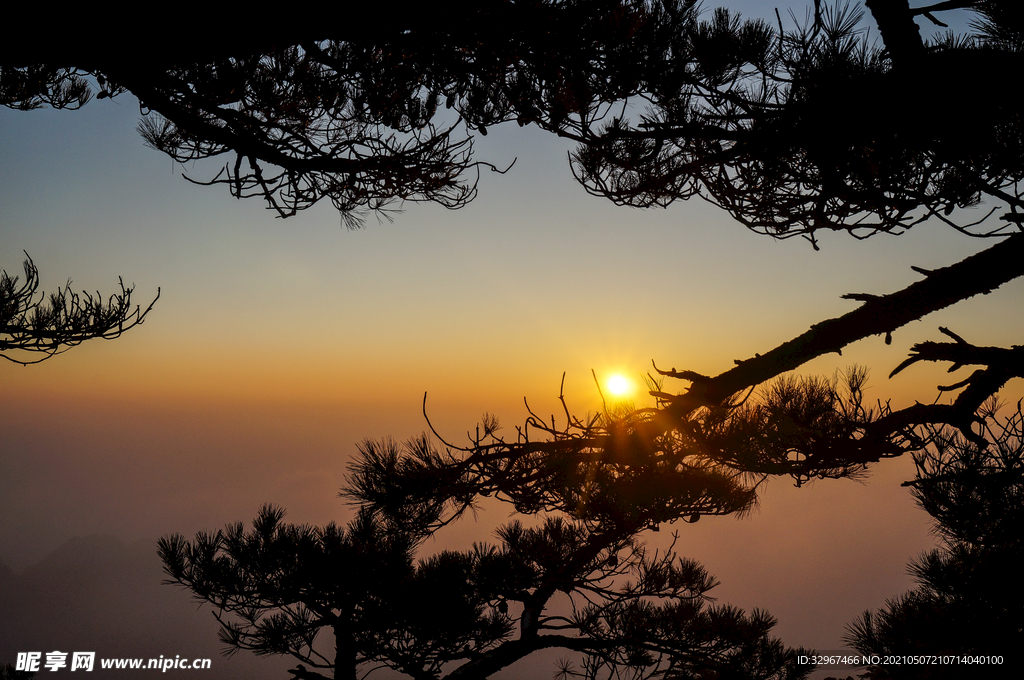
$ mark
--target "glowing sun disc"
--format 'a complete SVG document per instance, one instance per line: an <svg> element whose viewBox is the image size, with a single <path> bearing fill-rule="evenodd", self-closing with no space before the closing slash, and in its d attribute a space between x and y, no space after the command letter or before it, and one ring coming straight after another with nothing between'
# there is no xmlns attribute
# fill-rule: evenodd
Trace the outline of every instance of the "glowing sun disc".
<svg viewBox="0 0 1024 680"><path fill-rule="evenodd" d="M619 374L616 374L609 377L606 382L607 388L611 395L618 397L628 394L631 390L631 384L625 377Z"/></svg>

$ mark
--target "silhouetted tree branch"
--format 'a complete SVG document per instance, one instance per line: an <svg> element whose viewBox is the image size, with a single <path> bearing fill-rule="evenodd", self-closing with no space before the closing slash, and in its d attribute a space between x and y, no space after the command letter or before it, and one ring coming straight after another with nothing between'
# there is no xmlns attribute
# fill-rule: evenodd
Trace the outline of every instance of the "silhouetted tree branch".
<svg viewBox="0 0 1024 680"><path fill-rule="evenodd" d="M1004 94L1003 75L1021 67L1021 20L1006 2L948 3L912 10L906 1L868 3L885 45L873 44L857 11L818 3L814 21L792 27L742 19L724 8L704 16L695 0L512 3L487 0L455 5L446 14L427 9L376 14L364 23L341 17L314 26L284 19L276 31L267 30L188 48L153 28L148 61L126 60L123 53L72 33L66 40L0 50L0 102L19 108L80 105L86 101L83 76L96 77L102 98L131 90L149 114L140 127L146 142L181 162L225 155L231 158L211 183L225 183L237 197L260 195L284 217L327 197L352 226L361 210L382 210L392 200L426 200L456 209L474 198L476 170L494 165L472 160L472 135L504 122L529 124L580 143L571 160L572 172L588 191L628 206L655 206L698 195L722 207L749 228L781 238L802 235L814 241L816 230L844 230L861 237L880 231L898 233L932 216L973 234L1005 233L1024 213L1018 183L1024 175L1020 106ZM970 36L922 41L913 16L967 6L979 15ZM986 196L1009 206L1010 226L978 228L963 212ZM949 82L971 83L972 97L945 97Z"/></svg>
<svg viewBox="0 0 1024 680"><path fill-rule="evenodd" d="M848 295L843 297L864 302L859 308L840 317L817 323L801 335L767 352L745 360L737 360L734 368L712 378L692 372L658 371L664 376L689 380L694 384L683 395L666 397L672 415L683 414L697 407L721 403L733 394L766 381L786 371L793 370L810 360L833 352L841 354L842 347L873 335L884 335L889 343L894 330L925 315L979 294L985 294L1024 274L1024 235L1012 235L986 250L950 266L926 272L923 280L888 295Z"/></svg>
<svg viewBox="0 0 1024 680"><path fill-rule="evenodd" d="M318 35L189 63L165 62L158 73L111 64L104 92L128 88L154 113L141 128L148 143L182 161L229 154L234 160L212 182L229 184L236 196L261 195L284 216L328 197L346 216L365 208L380 210L391 200L431 200L456 208L474 196L471 136L503 122L530 123L580 144L569 163L586 190L626 206L662 206L695 196L708 199L754 230L780 239L837 229L861 238L880 232L898 234L932 217L968 234L1001 238L995 246L888 295L850 294L861 306L713 378L691 370L658 372L692 384L678 396L652 384L656 406L561 420L530 414L508 439L489 416L466 446L428 440L363 442L344 491L379 541L406 540L395 556L361 555L354 562L394 561L400 582L431 584L432 564L442 564L468 586L454 600L466 618L427 630L407 609L429 591L405 590L407 601L394 601L379 581L334 601L330 583L307 584L328 535L350 541L356 525L344 530L287 527L269 510L249 535L239 526L218 538L170 539L161 546L170 577L215 606L231 648L292 655L304 663L293 675L352 677L361 664L380 663L413 677L483 678L542 648L559 647L583 656L560 666L564 677L724 675L778 677L810 672L791 665L792 653L768 638L771 617L703 606L706 580L674 555L648 559L636 537L665 523L747 511L768 476L841 477L861 474L872 461L938 446L946 425L980 453L991 448L981 405L1022 369L1019 349L976 347L949 333L954 343L919 343L896 372L924 360L982 367L945 391L961 390L950 404L864 405L865 371L855 368L832 379L786 377L784 373L869 335L884 334L971 296L987 293L1024 273L1024 160L1020 105L1005 92L1004 73L1021 67L1022 22L1006 3L975 3L975 35L923 40L914 20L968 3L944 3L914 10L907 1L868 3L884 44L871 43L858 11L816 3L814 19L788 29L719 10L702 17L695 1L484 3L447 24L436 19L412 26L388 17L364 37ZM463 516L484 496L495 496L525 515L545 515L538 529L512 522L499 532L500 545L412 562L416 541ZM288 597L254 586L241 597L236 583L258 584L281 565L250 560L242 545L262 556L272 535L286 561L312 544L305 562L288 562ZM314 633L328 627L335 633L334 656L315 647ZM970 82L978 91L974 98L946 96L948 82ZM559 592L572 604L572 616L551 612ZM976 220L966 212L984 199L997 205ZM336 628L341 620L359 620L364 634ZM1003 226L985 223L999 213Z"/></svg>
<svg viewBox="0 0 1024 680"><path fill-rule="evenodd" d="M680 395L656 392L665 407L655 418L664 429L672 429L706 409L728 407L738 393L762 383L824 354L838 352L849 343L877 334L884 334L888 343L894 330L925 315L977 294L986 294L1024 273L1024 235L1013 235L987 250L948 267L926 272L925 279L889 295L849 295L844 297L864 301L859 308L843 316L817 323L807 332L763 354L736 363L736 367L712 378L693 371L659 370L660 375L691 381L691 387ZM886 408L872 415L862 410L859 386L850 392L857 397L848 402L833 397L817 401L834 403L825 409L849 424L846 436L818 438L817 453L811 453L805 446L802 455L780 458L785 451L795 451L792 442L778 452L773 466L752 459L731 458L738 469L778 474L788 469L796 478L843 475L862 468L865 464L919 448L921 441L912 432L917 425L953 425L970 438L976 411L1012 377L1023 377L1019 348L976 348L954 335L956 343L921 343L913 347L911 356L893 371L892 376L919 361L949 361L952 371L969 364L986 366L969 378L944 390L964 389L951 404L917 404L894 412ZM816 390L812 380L793 393L807 395ZM812 432L821 428L808 422L801 431Z"/></svg>
<svg viewBox="0 0 1024 680"><path fill-rule="evenodd" d="M445 13L424 8L371 14L365 22L353 21L348 7L340 17L335 7L325 10L338 21L299 24L285 19L276 31L255 31L249 40L233 38L187 50L156 29L152 61L125 60L122 54L74 34L46 51L31 43L20 53L5 47L0 54L7 69L0 102L16 107L28 102L62 101L40 63L74 64L73 73L93 74L101 83L103 97L130 89L151 115L140 128L147 143L181 161L227 155L235 157L212 182L227 184L236 196L261 195L284 217L327 197L353 225L360 210L380 210L392 200L430 200L454 208L465 204L475 196L475 180L466 177L489 164L471 160L472 143L468 135L455 136L456 124L486 134L488 126L514 119L524 124L552 109L558 118L584 95L569 94L561 81L588 79L587 69L604 61L608 50L616 50L624 62L632 59L631 40L643 48L644 9L640 3L600 2L513 3L491 0L450 5ZM510 99L523 104L515 111Z"/></svg>
<svg viewBox="0 0 1024 680"><path fill-rule="evenodd" d="M434 677L445 664L478 655L508 636L509 621L475 598L472 556L448 552L414 563L415 537L389 529L368 513L362 513L346 528L330 524L323 528L283 524L283 511L266 505L248 532L239 522L213 534L199 534L192 543L177 535L160 540L160 554L170 581L189 588L195 597L213 605L227 651L249 650L259 654L288 654L312 669L298 672L318 677L357 678L356 669L364 663L382 663L416 678ZM334 635L334 649L317 636L324 630Z"/></svg>
<svg viewBox="0 0 1024 680"><path fill-rule="evenodd" d="M1019 402L1011 416L1001 418L998 401L991 399L979 412L979 432L987 443L983 448L957 431L945 428L932 428L928 446L913 455L919 473L914 480L906 483L923 509L934 518L937 530L948 541L958 541L988 547L1019 543L1022 539L1020 528L1024 507L1024 440L1024 416Z"/></svg>
<svg viewBox="0 0 1024 680"><path fill-rule="evenodd" d="M740 394L814 359L874 334L886 334L926 314L977 294L984 294L1024 273L1024 235L1013 235L985 251L949 267L927 272L925 279L887 296L847 296L864 302L856 311L815 325L804 334L713 378L691 371L658 371L663 376L691 381L691 388L678 396L653 389L659 407L576 418L565 408L563 426L532 413L511 440L499 436L497 420L487 417L467 447L446 443L441 451L422 438L402 448L393 442L364 442L346 493L412 527L436 526L457 518L481 496L497 495L513 503L519 512L561 511L595 524L613 518L652 528L666 521L744 511L754 501L756 484L769 475L790 475L799 483L815 477L840 477L861 474L869 463L921 449L925 441L915 431L922 425L952 425L971 438L976 411L1012 377L1023 377L1019 349L977 348L958 338L956 343L921 343L893 373L924 360L986 366L964 381L945 390L963 389L951 404L918 404L895 411L884 404L873 410L864 404L865 371L854 369L838 380L780 378L749 400Z"/></svg>
<svg viewBox="0 0 1024 680"><path fill-rule="evenodd" d="M696 521L700 516L730 514L749 510L756 496L744 472L726 467L694 452L699 448L697 428L680 427L674 430L663 429L654 421L655 409L598 414L584 421L567 415L563 426L531 414L512 440L501 437L497 420L489 417L468 446L460 447L446 442L440 450L424 436L401 446L390 440L362 442L359 457L351 464L348 484L342 495L393 518L399 525L419 530L433 530L459 517L482 496L495 496L512 503L518 513L560 512L575 518L594 530L629 534L683 517Z"/></svg>
<svg viewBox="0 0 1024 680"><path fill-rule="evenodd" d="M91 92L86 78L87 74L75 68L54 67L43 64L38 64L19 68L6 65L0 66L0 104L18 110L26 111L48 106L57 109L76 109L86 104L91 98Z"/></svg>
<svg viewBox="0 0 1024 680"><path fill-rule="evenodd" d="M1020 620L1024 594L1019 582L1019 564L1024 555L1021 527L1024 510L1024 416L1018 403L1015 413L1005 419L998 417L994 399L981 411L979 437L966 437L956 430L931 428L926 446L914 456L919 473L909 484L919 505L932 516L943 545L914 561L909 569L919 587L889 601L879 611L865 613L847 628L847 642L864 654L1000 655L1007 664L1012 650L1019 649L1024 633ZM888 665L868 668L867 678L964 678L964 668L953 665L905 668Z"/></svg>
<svg viewBox="0 0 1024 680"><path fill-rule="evenodd" d="M658 677L667 672L776 680L804 677L811 668L795 664L800 650L788 649L769 636L775 620L760 611L748 616L733 607L710 605L707 593L717 584L702 566L669 550L650 554L630 531L596 531L579 521L552 516L533 529L515 520L498 530L499 545L479 544L462 553L448 551L415 561L412 550L425 535L407 533L384 516L363 510L346 530L332 524L322 528L283 524L283 511L265 506L248 532L240 523L214 534L198 534L193 542L176 535L161 539L160 551L170 583L187 587L196 598L213 606L228 653L242 649L261 654L287 654L303 663L290 673L297 678L356 678L369 665L386 666L412 678L482 679L540 650L558 648L585 655L585 664L632 677ZM319 636L324 630L334 634L333 645Z"/></svg>
<svg viewBox="0 0 1024 680"><path fill-rule="evenodd" d="M36 298L39 285L38 270L26 253L24 282L19 286L17 277L11 277L4 270L0 275L0 356L14 363L25 365L38 363L92 338L115 339L125 331L142 323L159 298L160 290L144 311L137 305L133 308L130 297L135 287L125 287L123 281L119 281L120 293L113 294L105 301L98 291L95 296L86 292L79 294L71 290L70 282L47 298L45 293ZM24 359L22 352L43 356L33 359Z"/></svg>
<svg viewBox="0 0 1024 680"><path fill-rule="evenodd" d="M344 494L405 530L430 533L459 517L478 497L493 495L513 503L520 514L558 512L573 519L544 526L557 529L557 542L581 560L600 554L606 537L621 536L678 520L697 521L701 515L741 511L753 503L758 482L770 475L791 475L798 480L855 475L882 457L913 453L923 474L914 484L925 507L959 536L977 536L980 530L1020 539L1011 521L1018 509L1019 413L999 430L991 425L993 408L983 406L1006 380L989 380L989 373L1022 377L1019 349L977 348L943 328L955 343L922 343L897 371L924 360L988 366L961 384L964 390L951 405L917 405L896 411L882 404L877 411L863 406L864 370L853 370L835 380L779 378L756 394L693 408L682 421L670 419L671 397L655 384L661 407L599 414L582 421L566 414L565 426L531 413L512 442L501 439L497 421L487 416L468 446L433 447L425 437L401 447L391 442L365 442ZM541 623L541 611L532 606L551 592L581 592L590 604L573 608L574 618L551 618L553 627L568 626L586 638L608 636L616 644L588 648L586 641L557 645L586 655L579 666L566 659L560 676L594 678L628 669L643 678L678 670L677 661L692 654L692 647L676 648L668 641L687 640L668 623L678 606L650 610L643 602L652 592L599 592L601 604L595 604L588 583L557 580L515 593L502 592L502 601L522 601L521 632ZM1017 559L962 544L934 554L916 568L921 577L955 585L965 569L984 569L978 588ZM928 627L953 615L963 627L987 608L960 594L951 605L940 592L938 600L926 593L890 603L887 617L898 624L896 611L923 612L919 620ZM857 639L856 645L866 653L970 653L978 649L995 650L999 644L945 646L949 633L930 641L919 629L906 629L909 638L877 644L876 638ZM521 636L451 674L454 679L475 668L493 672L536 649ZM546 555L554 548L511 541L514 525L502 530L506 544L516 543L515 555ZM622 565L622 546L607 553L599 579L614 575ZM1013 608L1002 607L986 626L1004 627ZM861 624L863 635L888 636L868 616ZM591 548L564 533L567 525L591 539ZM738 658L769 658L771 653L745 650ZM759 627L756 614L741 626ZM999 518L983 509L997 503ZM680 376L700 380L693 372L679 372ZM1010 627L997 638L1016 635ZM648 641L640 631L656 631ZM504 571L504 582L516 582Z"/></svg>
<svg viewBox="0 0 1024 680"><path fill-rule="evenodd" d="M1019 107L1002 96L1001 67L1020 61L1020 53L995 40L988 29L966 40L944 39L924 45L906 2L880 2L869 5L882 31L885 50L870 43L859 15L847 6L823 6L814 22L789 30L759 22L745 22L725 10L716 10L712 19L678 33L662 77L640 95L651 110L634 121L617 117L586 141L573 156L573 172L589 191L628 206L666 205L678 199L701 196L721 206L749 228L781 238L802 235L814 241L816 230L845 230L862 237L881 231L898 233L934 215L965 231L967 222L949 218L960 209L977 204L982 195L997 197L1017 213L1022 205L1017 183L1022 177ZM942 95L950 78L977 84L981 100L954 102ZM922 102L935 102L922 117Z"/></svg>

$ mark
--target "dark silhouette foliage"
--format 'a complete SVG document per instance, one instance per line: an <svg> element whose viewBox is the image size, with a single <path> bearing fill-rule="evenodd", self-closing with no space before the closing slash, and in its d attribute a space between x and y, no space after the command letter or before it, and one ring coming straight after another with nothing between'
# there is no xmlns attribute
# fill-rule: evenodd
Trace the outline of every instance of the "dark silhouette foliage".
<svg viewBox="0 0 1024 680"><path fill-rule="evenodd" d="M1003 218L1019 224L1022 135L1019 103L1004 95L1002 69L1022 59L1012 42L997 37L999 30L1019 31L1019 8L1011 11L1008 3L946 3L951 7L999 6L1018 21L981 24L977 35L923 42L907 2L868 3L884 40L884 46L870 40L859 12L846 5L816 5L816 16L793 30L743 20L724 9L717 9L706 22L692 17L684 30L676 32L660 72L641 95L650 109L635 121L615 117L574 155L574 173L589 191L634 206L666 205L680 198L700 196L720 205L749 228L780 238L801 235L814 241L817 230L845 230L861 238L880 231L898 233L932 216L964 231L978 227L979 220L964 221L962 209L978 204L982 197L1000 200L1013 211ZM971 83L979 98L945 97L949 81ZM1006 233L1008 225L981 233Z"/></svg>
<svg viewBox="0 0 1024 680"><path fill-rule="evenodd" d="M123 332L143 323L159 296L159 288L157 295L144 311L137 305L133 308L130 297L135 287L127 287L120 281L120 293L111 294L107 300L97 292L94 296L87 292L77 293L72 290L70 281L55 293L37 295L39 284L38 269L28 256L24 262L25 280L20 286L17 277L10 277L6 271L0 272L0 357L22 365L38 363L92 338L113 339L119 337Z"/></svg>
<svg viewBox="0 0 1024 680"><path fill-rule="evenodd" d="M735 608L711 604L707 593L717 584L698 563L678 557L673 550L650 554L629 530L597 530L578 520L553 515L531 529L516 519L498 530L498 545L480 544L465 552L447 551L416 560L413 553L430 532L410 533L391 523L387 517L364 508L347 529L331 524L323 528L283 524L283 511L267 505L248 531L239 523L214 534L200 534L191 542L177 535L161 539L160 552L169 581L189 588L197 599L212 605L228 653L249 649L257 654L288 654L302 663L290 672L297 678L358 678L373 667L387 667L413 678L485 678L541 649L561 648L583 660L561 662L564 677L731 677L776 679L804 677L811 669L795 665L799 650L788 649L769 635L775 620L760 610L747 615ZM319 634L333 632L333 643Z"/></svg>
<svg viewBox="0 0 1024 680"><path fill-rule="evenodd" d="M382 210L393 201L433 201L455 209L475 197L477 170L495 166L473 159L472 135L506 122L535 126L579 143L571 158L571 171L589 192L632 206L662 206L697 195L719 205L751 229L781 238L841 229L862 237L879 231L899 233L931 217L970 233L1001 234L1021 223L1024 144L1018 100L1004 88L1004 74L1021 69L1021 12L1017 2L949 2L914 10L904 1L868 4L884 42L869 37L857 9L816 2L813 20L746 21L723 7L706 13L695 0L627 0L516 2L487 0L449 5L444 13L428 8L376 13L365 20L327 8L317 27L284 18L277 30L259 29L247 37L215 29L223 19L210 17L212 33L234 36L188 49L174 31L147 25L149 60L125 60L125 51L95 44L88 31L72 32L65 40L0 50L0 102L15 108L80 107L89 97L86 80L94 77L104 98L131 90L146 113L140 128L146 143L181 162L227 156L222 172L200 183L226 184L236 197L261 196L283 217L328 198L352 226L363 210ZM970 35L923 40L913 18L955 8L971 8L978 15ZM1004 226L983 226L968 212L984 198L1002 205ZM971 97L950 96L949 83L970 83Z"/></svg>
<svg viewBox="0 0 1024 680"><path fill-rule="evenodd" d="M491 165L472 160L471 129L486 136L488 127L507 121L536 122L557 132L570 112L587 105L591 68L612 58L614 64L634 63L649 43L644 4L613 1L517 3L488 0L451 3L443 13L433 8L402 8L401 12L374 12L362 22L352 7L324 9L337 22L295 26L286 21L270 35L253 34L249 40L235 38L189 51L156 39L152 61L126 63L120 51L108 51L71 35L58 51L64 70L34 63L55 64L52 54L34 54L32 49L4 56L0 101L19 108L73 101L63 93L91 74L100 85L100 98L132 91L148 114L139 127L147 143L182 162L225 155L232 158L211 182L226 184L235 196L261 195L283 217L327 198L353 226L362 210L382 210L392 201L433 201L455 209L475 197L475 172ZM616 97L628 93L629 83L601 84Z"/></svg>
<svg viewBox="0 0 1024 680"><path fill-rule="evenodd" d="M28 680L31 678L35 677L35 673L15 670L15 667L9 664L6 664L0 667L0 680Z"/></svg>
<svg viewBox="0 0 1024 680"><path fill-rule="evenodd" d="M706 198L758 233L816 241L820 230L898 234L931 218L971 235L996 237L990 248L939 270L918 269L923 279L893 294L847 294L861 306L717 375L655 367L653 407L557 420L533 414L507 438L489 417L465 447L431 440L364 442L344 493L361 511L349 529L285 526L278 510L264 510L250 533L239 525L217 535L167 538L160 546L170 578L214 606L230 648L291 655L302 662L295 677L353 677L360 667L379 663L416 678L483 678L543 648L560 647L575 656L561 663L562 677L798 677L811 671L769 637L771 617L707 605L710 577L672 552L649 557L638 537L665 524L747 511L760 484L775 475L807 480L859 475L880 459L912 453L922 469L915 492L953 539L914 568L923 588L864 620L852 635L863 650L942 647L934 622L949 619L965 630L983 614L1007 641L1021 632L1000 605L975 590L1005 574L1017 544L1004 540L1019 506L1015 472L998 476L1000 437L982 427L985 403L1013 378L1024 377L1022 347L983 347L943 327L948 342L918 342L893 374L925 361L977 368L968 378L939 388L952 398L898 409L864 403L865 372L856 368L832 379L778 377L861 339L893 332L933 311L990 291L1024 274L1024 160L1020 103L1005 88L1004 76L1021 66L1022 15L1018 3L953 1L913 10L906 1L867 3L882 42L868 36L857 10L817 3L805 23L744 22L725 9L702 15L695 1L661 2L481 2L453 16L388 16L361 35L340 27L336 36L308 33L269 43L256 37L247 52L234 39L188 62L165 50L156 73L118 63L85 68L109 96L130 89L153 114L141 124L146 142L181 161L228 155L232 159L211 182L228 184L236 196L261 195L284 217L327 197L354 223L358 210L383 210L392 200L427 200L458 208L475 194L471 136L503 122L529 123L577 142L570 169L588 191L630 207L664 206L678 199ZM498 545L420 558L422 539L462 517L487 495L509 503L523 518L501 528ZM924 41L914 20L959 7L976 11L974 34ZM414 611L436 594L442 573L454 574L451 619L427 626ZM41 74L38 87L22 85L10 102L76 102ZM376 547L334 564L330 545L348 546L365 530ZM950 82L970 83L977 96L951 97ZM665 379L690 383L680 394L664 390ZM335 633L335 647L315 635L328 627ZM358 632L337 628L341 620L362 622ZM370 568L365 587L344 587Z"/></svg>
<svg viewBox="0 0 1024 680"><path fill-rule="evenodd" d="M497 419L485 416L483 426L467 447L446 443L441 451L424 438L403 447L390 441L362 443L345 496L390 516L397 524L415 531L432 531L473 508L479 497L494 496L511 503L519 514L556 513L572 516L595 531L630 534L684 517L741 513L749 509L757 498L745 472L728 468L704 456L694 456L695 444L684 431L664 430L652 420L652 410L597 414L584 421L569 416L561 428L532 414L511 441L502 437Z"/></svg>
<svg viewBox="0 0 1024 680"><path fill-rule="evenodd" d="M433 677L445 664L487 651L508 634L508 622L473 596L473 556L445 552L417 563L413 557L415 542L408 534L387 530L379 520L364 512L346 528L331 524L323 528L283 524L283 511L266 505L248 531L239 523L214 534L200 534L192 544L177 535L160 540L160 553L171 581L188 587L198 599L210 602L221 627L221 638L229 651L249 650L259 654L289 654L315 669L327 670L331 678L355 678L357 668L363 663L385 663L416 677ZM325 652L316 642L322 628L334 635L335 651Z"/></svg>
<svg viewBox="0 0 1024 680"><path fill-rule="evenodd" d="M927 447L914 456L919 470L916 479L908 483L919 504L932 516L943 546L921 556L909 568L919 588L887 601L879 612L868 611L848 627L847 641L863 654L971 655L1002 656L1004 663L1012 663L1010 655L1024 643L1024 627L1019 616L1024 609L1024 588L1020 586L1019 567L1024 554L1024 418L1019 405L1011 417L999 419L991 402L982 422L985 446L948 430L933 430ZM910 669L887 666L869 668L868 678L964 678L964 668L954 665Z"/></svg>

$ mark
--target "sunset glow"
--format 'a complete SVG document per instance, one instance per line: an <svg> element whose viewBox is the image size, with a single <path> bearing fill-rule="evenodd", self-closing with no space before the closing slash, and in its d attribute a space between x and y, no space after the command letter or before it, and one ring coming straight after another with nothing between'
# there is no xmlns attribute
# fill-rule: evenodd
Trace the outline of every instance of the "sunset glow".
<svg viewBox="0 0 1024 680"><path fill-rule="evenodd" d="M613 374L607 379L606 384L607 389L611 396L618 398L624 397L628 395L634 390L631 382L621 374Z"/></svg>
<svg viewBox="0 0 1024 680"><path fill-rule="evenodd" d="M292 628L282 640L362 670L437 668L436 676L524 678L607 670L649 676L677 666L633 664L633 646L682 664L725 664L705 643L731 645L762 625L704 629L703 600L723 612L763 612L780 644L829 656L847 647L852 627L919 586L906 566L944 545L934 518L911 493L929 487L911 453L912 429L970 421L957 400L1000 379L1007 416L1024 393L1009 361L980 372L958 356L997 361L1024 337L1024 275L1011 267L1021 250L954 266L1019 235L980 240L941 221L1019 226L1020 188L1010 209L998 193L1023 172L1014 155L1024 134L997 71L974 73L1003 47L943 47L928 14L896 4L915 43L893 57L870 8L834 9L734 0L684 23L690 3L608 3L479 3L487 10L448 21L439 13L394 11L364 36L339 9L309 38L285 22L234 57L159 49L158 60L108 49L112 74L131 72L136 93L109 84L82 110L0 106L0 268L14 287L28 286L27 258L39 269L37 301L58 291L102 297L132 291L130 306L155 304L145 322L111 342L93 338L37 365L0 364L0 680L30 656L50 670L84 652L102 658L212 659L215 680L332 675L330 668L254 644L227 658L219 621L256 622L207 594L233 598L234 555L192 586L157 551L250 523L267 505L287 511L281 549L298 599L276 601L273 559L243 577ZM313 196L321 181L335 193L284 220L258 192L275 164L295 161ZM193 140L159 117L158 99L209 134L213 150L230 129L240 151L181 164L151 140ZM931 97L939 76L915 80L910 71L934 57L973 77L947 97L954 109L918 124L913 100ZM826 40L823 21L852 22L851 50L810 62L781 31L806 12L792 42ZM951 31L958 41L982 3L940 3ZM972 163L974 127L988 156L950 185L941 171ZM378 211L339 213L379 192L397 197ZM76 65L68 41L53 41L54 68ZM12 63L30 63L49 46L5 51ZM173 102L198 102L208 87L209 122ZM269 130L265 157L248 147L256 128ZM105 58L84 42L82 74ZM258 535L242 557L279 549ZM739 14L760 22L741 35L728 26ZM198 13L184 38L214 33ZM0 303L0 359L12 328ZM139 118L151 106L157 126L143 139ZM726 75L697 68L719 52ZM1001 286L977 262L1015 275ZM317 130L339 147L294 136ZM805 680L853 672L821 667ZM753 638L734 649L767 650ZM242 116L255 98L270 105Z"/></svg>

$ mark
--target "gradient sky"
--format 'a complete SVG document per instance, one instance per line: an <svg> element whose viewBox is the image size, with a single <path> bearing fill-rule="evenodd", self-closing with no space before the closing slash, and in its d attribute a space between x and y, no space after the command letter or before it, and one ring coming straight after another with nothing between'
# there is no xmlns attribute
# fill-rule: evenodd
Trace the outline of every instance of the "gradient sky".
<svg viewBox="0 0 1024 680"><path fill-rule="evenodd" d="M329 204L282 221L255 199L236 201L221 187L192 186L168 158L145 147L135 131L138 103L126 95L72 112L0 110L0 267L20 275L24 249L34 258L47 291L71 278L76 289L112 291L121 275L144 305L162 288L161 298L146 323L113 342L92 341L35 367L0 366L0 559L18 572L74 537L101 534L133 542L250 520L265 501L286 506L291 521L323 523L353 514L336 495L357 441L389 435L402 440L425 430L420 404L426 391L431 422L451 440L459 440L484 411L497 413L510 429L525 417L524 396L538 413L554 412L563 370L569 405L581 414L599 403L589 371L639 378L652 364L714 374L802 332L812 323L853 310L844 292L888 293L919 279L909 265L935 269L989 245L926 222L902 237L824 237L820 253L801 240L778 242L750 233L715 207L695 201L653 211L618 208L575 185L566 163L567 144L535 130L504 126L477 140L477 158L515 167L506 175L482 174L479 199L460 212L411 203L389 223L370 218L362 231L346 231ZM714 518L680 528L679 552L704 562L723 583L715 594L738 607L765 607L780 619L778 632L786 643L832 649L851 618L910 587L904 564L934 543L926 516L898 484L913 475L909 459L880 464L866 484L833 480L797 490L785 479L769 484L758 512L746 519ZM806 372L831 373L854 362L872 367L869 398L892 399L894 406L936 398L935 386L963 378L923 367L886 379L914 342L937 338L940 324L981 345L1011 345L1024 337L1024 282L1017 281L992 294L928 317L895 333L892 347L875 337L806 367ZM483 541L509 511L502 506L439 537L437 547ZM200 181L216 174L215 162L183 169Z"/></svg>

